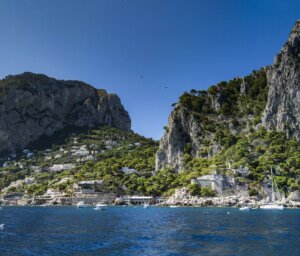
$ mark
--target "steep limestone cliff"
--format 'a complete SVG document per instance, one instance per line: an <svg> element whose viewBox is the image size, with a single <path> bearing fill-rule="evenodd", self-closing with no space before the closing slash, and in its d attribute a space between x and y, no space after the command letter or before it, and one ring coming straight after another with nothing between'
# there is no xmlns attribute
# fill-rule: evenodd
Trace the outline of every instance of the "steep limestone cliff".
<svg viewBox="0 0 300 256"><path fill-rule="evenodd" d="M288 136L294 136L298 139L300 139L300 20L296 22L296 23L290 34L288 41L283 47L280 53L276 57L273 64L267 72L269 92L268 95L268 100L265 112L262 120L264 125L270 130L274 129L285 132Z"/></svg>
<svg viewBox="0 0 300 256"><path fill-rule="evenodd" d="M55 132L68 127L78 127L91 128L103 125L114 127L127 131L131 130L131 121L129 115L122 105L118 96L114 94L107 94L105 90L98 90L89 85L79 81L65 81L53 79L43 75L39 75L31 73L24 73L19 75L9 76L0 81L0 151L2 154L12 153L19 149L23 149L27 145L44 135L51 136Z"/></svg>
<svg viewBox="0 0 300 256"><path fill-rule="evenodd" d="M187 144L190 143L193 149L200 147L200 142L198 139L197 133L201 132L201 127L198 121L194 116L189 114L187 109L183 108L178 108L172 112L169 118L169 122L168 127L163 138L161 139L159 151L157 152L156 159L156 170L160 169L165 166L171 166L178 170L180 169L183 164L182 154ZM192 152L195 154L197 152Z"/></svg>
<svg viewBox="0 0 300 256"><path fill-rule="evenodd" d="M156 171L165 166L174 167L175 171L183 171L184 158L187 148L191 157L211 157L225 147L232 145L239 134L247 134L252 130L256 130L260 124L270 130L284 131L290 137L300 138L300 21L297 21L289 37L288 41L282 49L280 54L276 57L273 65L255 72L243 78L237 78L227 82L222 82L215 86L210 87L207 91L199 91L193 90L189 93L185 93L180 97L179 101L170 116L166 131L160 142L160 146L156 156Z"/></svg>
<svg viewBox="0 0 300 256"><path fill-rule="evenodd" d="M199 157L210 158L221 150L223 146L230 146L234 141L234 136L239 134L248 132L252 124L260 120L260 116L266 104L267 88L266 75L265 68L242 79L238 78L232 80L228 82L222 82L215 86L209 88L208 91L197 91L193 90L189 93L184 93L180 98L175 108L170 115L167 128L164 135L160 142L160 146L156 156L156 171L166 166L172 167L177 171L181 171L184 164L184 153L190 154L193 157ZM227 139L223 139L224 135L226 135Z"/></svg>

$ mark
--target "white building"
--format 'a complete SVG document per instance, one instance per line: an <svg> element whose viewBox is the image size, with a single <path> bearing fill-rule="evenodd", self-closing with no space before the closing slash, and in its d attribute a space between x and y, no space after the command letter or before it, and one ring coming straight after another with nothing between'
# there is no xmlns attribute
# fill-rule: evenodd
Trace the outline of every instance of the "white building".
<svg viewBox="0 0 300 256"><path fill-rule="evenodd" d="M86 156L90 154L88 150L84 147L80 147L82 148L76 150L76 149L71 150L73 156Z"/></svg>
<svg viewBox="0 0 300 256"><path fill-rule="evenodd" d="M102 187L103 180L88 180L86 181L80 181L76 184L74 184L74 188L76 189L76 193L79 194L92 194L97 193L97 190Z"/></svg>
<svg viewBox="0 0 300 256"><path fill-rule="evenodd" d="M35 182L35 178L31 177L26 177L24 181L26 185L27 184L33 184Z"/></svg>
<svg viewBox="0 0 300 256"><path fill-rule="evenodd" d="M137 171L135 169L131 169L127 167L122 167L120 171L121 171L126 174L136 173L135 172Z"/></svg>
<svg viewBox="0 0 300 256"><path fill-rule="evenodd" d="M136 195L132 196L125 196L120 198L120 201L126 204L140 205L141 204L148 204L152 203L154 199L153 196L141 196Z"/></svg>
<svg viewBox="0 0 300 256"><path fill-rule="evenodd" d="M244 177L248 175L249 175L250 171L248 167L245 167L241 166L236 169L233 169L234 174L236 175L240 175Z"/></svg>
<svg viewBox="0 0 300 256"><path fill-rule="evenodd" d="M50 188L49 188L44 195L46 197L48 197L53 198L57 196L61 196L63 194L57 190Z"/></svg>
<svg viewBox="0 0 300 256"><path fill-rule="evenodd" d="M71 164L55 164L51 167L49 167L49 170L53 172L57 172L65 170L67 170L71 169L75 167L75 165Z"/></svg>

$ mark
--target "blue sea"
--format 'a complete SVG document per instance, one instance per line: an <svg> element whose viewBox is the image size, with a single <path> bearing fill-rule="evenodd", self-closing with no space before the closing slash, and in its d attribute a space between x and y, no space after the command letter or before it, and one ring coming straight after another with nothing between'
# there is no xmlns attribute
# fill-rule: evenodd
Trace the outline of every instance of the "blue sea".
<svg viewBox="0 0 300 256"><path fill-rule="evenodd" d="M119 256L124 255L128 256L143 255L227 255L300 255L300 210L287 209L282 211L255 210L246 212L231 208L180 208L150 207L146 209L139 207L111 207L104 211L96 211L92 208L60 207L4 207L0 212L0 222L5 224L4 230L0 230L0 255L91 255L114 255Z"/></svg>

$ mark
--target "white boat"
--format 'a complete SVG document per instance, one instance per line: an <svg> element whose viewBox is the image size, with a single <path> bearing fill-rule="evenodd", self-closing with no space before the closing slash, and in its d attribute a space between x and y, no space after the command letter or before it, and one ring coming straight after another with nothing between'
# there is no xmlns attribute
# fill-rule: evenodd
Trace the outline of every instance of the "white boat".
<svg viewBox="0 0 300 256"><path fill-rule="evenodd" d="M168 207L173 208L179 208L181 206L177 205L171 205Z"/></svg>
<svg viewBox="0 0 300 256"><path fill-rule="evenodd" d="M248 211L252 210L252 208L247 206L246 206L239 208L239 210L244 211Z"/></svg>
<svg viewBox="0 0 300 256"><path fill-rule="evenodd" d="M76 208L84 208L88 206L83 202L85 201L81 201L79 202L78 202L76 206L78 207Z"/></svg>
<svg viewBox="0 0 300 256"><path fill-rule="evenodd" d="M52 204L46 203L41 205L39 206L41 207L45 207L43 208L47 207L50 207L51 205Z"/></svg>
<svg viewBox="0 0 300 256"><path fill-rule="evenodd" d="M0 230L3 230L4 229L4 225L6 224L0 224Z"/></svg>
<svg viewBox="0 0 300 256"><path fill-rule="evenodd" d="M102 203L97 203L95 206L94 210L101 211L102 210L106 210L107 209L107 205Z"/></svg>
<svg viewBox="0 0 300 256"><path fill-rule="evenodd" d="M285 206L274 203L268 203L270 204L265 204L259 207L262 209L281 210L285 209L284 208L284 207Z"/></svg>
<svg viewBox="0 0 300 256"><path fill-rule="evenodd" d="M146 202L143 206L143 208L148 208L149 206L148 202L147 204Z"/></svg>
<svg viewBox="0 0 300 256"><path fill-rule="evenodd" d="M273 176L273 171L271 167L271 175L272 185L272 189L271 202L265 204L260 206L261 209L270 210L283 210L284 208L284 206L279 204L275 203L275 198L276 200L275 195L274 185Z"/></svg>

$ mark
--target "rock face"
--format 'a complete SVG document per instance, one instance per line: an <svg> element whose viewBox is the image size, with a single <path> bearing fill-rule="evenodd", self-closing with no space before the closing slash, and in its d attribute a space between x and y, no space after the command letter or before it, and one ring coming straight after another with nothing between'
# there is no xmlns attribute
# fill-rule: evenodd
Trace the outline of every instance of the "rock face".
<svg viewBox="0 0 300 256"><path fill-rule="evenodd" d="M269 90L267 106L262 120L264 125L269 129L274 129L285 132L288 136L293 136L300 140L300 20L296 22L296 23L290 34L288 41L283 47L279 55L276 56L274 63L267 72Z"/></svg>
<svg viewBox="0 0 300 256"><path fill-rule="evenodd" d="M113 127L128 131L131 129L131 121L129 115L122 105L118 96L114 94L107 94L105 90L98 90L89 85L79 81L65 81L53 79L43 75L39 75L31 73L25 73L15 76L9 76L0 81L0 153L12 153L19 149L22 149L32 142L44 135L51 136L55 132L68 127L73 127L92 128L97 126L104 125Z"/></svg>
<svg viewBox="0 0 300 256"><path fill-rule="evenodd" d="M290 194L288 199L292 200L293 201L300 202L300 192L298 191L294 191L296 192L291 192L291 194Z"/></svg>
<svg viewBox="0 0 300 256"><path fill-rule="evenodd" d="M194 92L182 94L181 99L185 94L190 96L179 102L169 117L168 126L163 137L160 142L160 146L156 156L156 171L165 166L171 166L177 171L181 171L183 166L183 157L186 146L191 146L191 157L197 157L201 152L200 148L207 144L205 141L209 141L207 157L211 157L222 149L217 142L218 140L213 128L223 129L224 127L229 130L231 134L248 133L251 125L256 119L256 125L259 121L262 114L261 122L267 129L272 130L284 131L287 135L300 139L300 21L297 21L289 37L288 41L283 47L280 54L276 57L273 65L242 79L238 78L230 84L235 85L228 88L228 84L222 85L223 81L217 86L210 87L207 92L198 91L198 95ZM240 109L247 109L240 112L230 110L236 106ZM197 107L197 104L201 103L201 97L204 101L202 108ZM192 107L185 108L180 102L187 103ZM258 106L260 107L259 111L251 112ZM195 118L195 111L197 115L201 118ZM235 123L239 123L237 130ZM210 122L209 129L206 123ZM256 88L262 88L259 92ZM239 93L231 93L236 90ZM231 112L228 116L225 112ZM195 97L200 100L194 101ZM231 99L230 95L235 95ZM230 94L226 93L229 89ZM252 100L251 104L248 99ZM244 101L246 97L248 101ZM201 94L206 95L202 97Z"/></svg>
<svg viewBox="0 0 300 256"><path fill-rule="evenodd" d="M158 170L165 166L170 166L174 167L176 171L180 170L183 164L183 160L182 158L184 150L187 144L190 143L192 148L198 148L198 143L196 133L200 131L200 126L197 120L193 116L188 113L186 109L179 108L172 112L169 118L168 128L167 128L163 137L160 142L160 146L158 151L156 155L156 170Z"/></svg>

